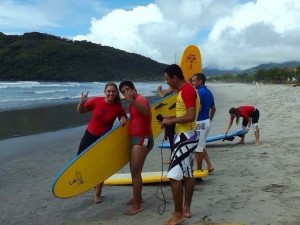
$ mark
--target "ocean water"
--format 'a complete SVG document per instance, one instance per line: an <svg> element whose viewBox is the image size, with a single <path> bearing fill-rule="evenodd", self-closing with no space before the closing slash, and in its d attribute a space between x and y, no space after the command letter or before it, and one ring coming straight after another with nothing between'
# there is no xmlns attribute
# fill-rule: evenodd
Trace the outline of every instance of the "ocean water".
<svg viewBox="0 0 300 225"><path fill-rule="evenodd" d="M21 109L32 108L43 106L58 104L65 104L69 103L76 102L80 99L81 93L89 91L89 97L95 96L104 95L104 87L107 82L50 82L28 81L15 81L17 82L0 81L0 112L5 111L17 109ZM136 88L139 93L145 96L152 96L157 95L156 89L158 85L163 85L163 88L167 88L167 85L163 82L134 82ZM115 83L119 85L120 81Z"/></svg>

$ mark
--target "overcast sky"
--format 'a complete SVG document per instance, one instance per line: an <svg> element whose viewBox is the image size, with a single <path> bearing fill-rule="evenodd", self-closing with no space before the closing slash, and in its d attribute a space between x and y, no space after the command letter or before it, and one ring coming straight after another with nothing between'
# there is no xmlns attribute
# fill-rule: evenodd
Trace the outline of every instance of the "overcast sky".
<svg viewBox="0 0 300 225"><path fill-rule="evenodd" d="M85 40L143 55L163 63L178 63L181 53L187 45L194 44L199 47L202 55L203 67L226 69L238 68L245 69L264 63L275 62L300 61L300 0L259 0L255 1L243 0L159 0L155 1L145 0L0 0L0 32L7 34L21 34L35 31L78 40Z"/></svg>

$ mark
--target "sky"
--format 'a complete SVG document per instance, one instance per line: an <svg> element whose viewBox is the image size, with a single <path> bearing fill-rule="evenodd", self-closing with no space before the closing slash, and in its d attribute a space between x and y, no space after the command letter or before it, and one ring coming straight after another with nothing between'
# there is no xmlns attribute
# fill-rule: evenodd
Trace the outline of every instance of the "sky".
<svg viewBox="0 0 300 225"><path fill-rule="evenodd" d="M202 56L203 67L218 69L247 69L265 63L280 63L288 61L300 61L300 0L158 0L154 1L148 0L0 0L0 32L8 35L13 34L21 35L28 32L37 32L46 33L74 40L85 40L105 46L109 46L148 57L159 62L168 64L177 63L185 47L191 44L198 46Z"/></svg>

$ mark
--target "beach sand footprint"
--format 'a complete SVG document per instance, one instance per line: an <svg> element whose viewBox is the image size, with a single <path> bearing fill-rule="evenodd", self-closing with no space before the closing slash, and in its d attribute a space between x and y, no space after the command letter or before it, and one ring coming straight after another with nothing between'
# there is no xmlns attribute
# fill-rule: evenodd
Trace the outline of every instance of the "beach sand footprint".
<svg viewBox="0 0 300 225"><path fill-rule="evenodd" d="M288 187L284 185L280 184L272 184L268 185L262 188L263 191L267 192L278 193L283 193L287 188L288 190Z"/></svg>

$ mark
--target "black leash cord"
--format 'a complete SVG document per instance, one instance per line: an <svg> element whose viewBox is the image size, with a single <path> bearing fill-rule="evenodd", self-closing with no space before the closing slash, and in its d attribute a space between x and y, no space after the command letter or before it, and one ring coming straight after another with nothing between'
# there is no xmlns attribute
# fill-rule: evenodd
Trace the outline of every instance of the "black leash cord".
<svg viewBox="0 0 300 225"><path fill-rule="evenodd" d="M166 174L164 178L163 171L163 160L162 147L160 148L161 154L161 179L160 183L157 188L156 193L156 198L157 198L161 201L163 202L159 205L158 210L159 215L162 215L164 213L166 206L167 202L163 191L163 180L164 180L166 176ZM159 195L159 190L162 196L161 198ZM163 139L162 145L164 144L164 140Z"/></svg>

